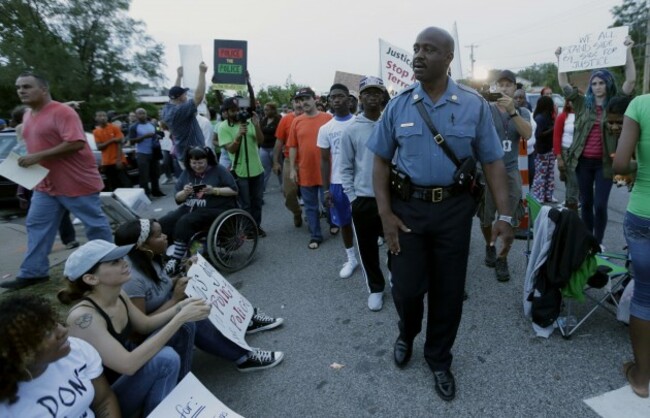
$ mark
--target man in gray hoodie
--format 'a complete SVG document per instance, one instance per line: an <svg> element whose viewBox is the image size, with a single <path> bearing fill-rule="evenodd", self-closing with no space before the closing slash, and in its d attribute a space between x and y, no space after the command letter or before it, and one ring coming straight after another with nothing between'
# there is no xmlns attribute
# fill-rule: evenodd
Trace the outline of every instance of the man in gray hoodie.
<svg viewBox="0 0 650 418"><path fill-rule="evenodd" d="M363 111L344 131L340 142L341 154L341 175L343 190L350 200L352 207L352 218L357 237L362 267L370 293L368 300L368 308L373 311L380 311L383 305L383 293L385 286L385 281L380 267L378 246L377 242L382 232L382 226L374 194L372 177L374 153L366 147L366 143L380 117L385 88L382 79L375 77L369 76L363 78L360 83L360 101L363 106Z"/></svg>

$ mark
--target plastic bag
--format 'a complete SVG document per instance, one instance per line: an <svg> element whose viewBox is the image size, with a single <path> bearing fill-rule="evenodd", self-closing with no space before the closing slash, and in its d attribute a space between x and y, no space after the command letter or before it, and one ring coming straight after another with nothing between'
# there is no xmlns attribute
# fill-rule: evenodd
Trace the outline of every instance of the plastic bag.
<svg viewBox="0 0 650 418"><path fill-rule="evenodd" d="M625 288L619 302L617 310L617 320L629 324L630 310L631 298L632 300L634 285L634 279L632 279Z"/></svg>

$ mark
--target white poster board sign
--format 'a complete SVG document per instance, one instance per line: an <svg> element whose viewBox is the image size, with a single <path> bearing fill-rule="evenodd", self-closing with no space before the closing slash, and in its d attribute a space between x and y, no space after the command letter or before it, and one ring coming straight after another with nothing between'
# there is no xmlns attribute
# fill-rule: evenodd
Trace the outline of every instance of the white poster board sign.
<svg viewBox="0 0 650 418"><path fill-rule="evenodd" d="M185 292L190 297L202 298L211 304L209 319L216 328L227 338L246 350L252 351L250 347L245 340L245 333L252 317L254 308L248 300L244 297L201 255L197 254L198 261L188 270L189 280Z"/></svg>
<svg viewBox="0 0 650 418"><path fill-rule="evenodd" d="M395 96L399 92L412 84L416 81L412 68L412 61L413 57L412 52L404 50L389 43L382 39L379 40L381 77L387 90L391 97Z"/></svg>
<svg viewBox="0 0 650 418"><path fill-rule="evenodd" d="M203 61L202 54L201 45L179 45L181 65L183 68L183 76L182 85L192 91L196 88L198 82L199 72L199 64Z"/></svg>
<svg viewBox="0 0 650 418"><path fill-rule="evenodd" d="M610 28L598 32L588 33L579 37L578 42L567 46L562 46L562 52L559 58L559 72L565 72L579 71L599 68L604 68L624 65L626 61L627 49L624 42L628 34L628 26Z"/></svg>
<svg viewBox="0 0 650 418"><path fill-rule="evenodd" d="M11 151L4 161L0 165L0 175L1 175L18 184L30 190L31 190L36 186L46 177L49 172L48 169L38 164L35 164L28 167L22 167L18 165L18 160L21 156Z"/></svg>
<svg viewBox="0 0 650 418"><path fill-rule="evenodd" d="M215 396L190 372L185 377L147 417L152 418L243 418L242 416L232 411Z"/></svg>

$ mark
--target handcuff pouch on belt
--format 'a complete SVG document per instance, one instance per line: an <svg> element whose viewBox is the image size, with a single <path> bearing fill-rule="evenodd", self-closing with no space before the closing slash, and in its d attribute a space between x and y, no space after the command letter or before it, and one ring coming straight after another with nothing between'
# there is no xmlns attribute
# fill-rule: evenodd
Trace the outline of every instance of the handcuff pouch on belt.
<svg viewBox="0 0 650 418"><path fill-rule="evenodd" d="M453 151L446 142L443 136L438 132L426 111L421 99L415 102L417 109L433 136L435 141L442 149L447 156L457 167L453 174L453 178L455 186L462 190L467 190L474 199L478 201L483 197L485 186L479 177L477 170L477 160L471 155L461 160L457 158Z"/></svg>
<svg viewBox="0 0 650 418"><path fill-rule="evenodd" d="M391 165L389 178L390 188L401 200L408 201L412 194L412 184L409 176L405 173L399 171L395 165Z"/></svg>

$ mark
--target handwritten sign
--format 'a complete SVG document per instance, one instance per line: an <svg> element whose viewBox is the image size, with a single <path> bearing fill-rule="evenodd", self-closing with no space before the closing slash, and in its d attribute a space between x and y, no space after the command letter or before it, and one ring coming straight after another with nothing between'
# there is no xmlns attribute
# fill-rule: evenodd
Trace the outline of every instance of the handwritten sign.
<svg viewBox="0 0 650 418"><path fill-rule="evenodd" d="M248 300L243 296L201 255L197 253L198 261L190 269L188 273L189 280L185 292L188 296L202 298L212 305L208 320L226 337L241 347L250 351L250 347L245 340L245 333L252 317L254 308Z"/></svg>
<svg viewBox="0 0 650 418"><path fill-rule="evenodd" d="M190 372L183 379L147 417L152 418L243 418L242 416L232 411L215 396Z"/></svg>
<svg viewBox="0 0 650 418"><path fill-rule="evenodd" d="M197 85L199 77L199 64L203 61L201 45L184 45L180 44L179 48L181 64L183 68L183 85L194 91Z"/></svg>
<svg viewBox="0 0 650 418"><path fill-rule="evenodd" d="M214 74L212 80L213 84L213 88L221 90L245 90L247 87L246 81L247 59L247 41L239 40L220 40L214 39Z"/></svg>
<svg viewBox="0 0 650 418"><path fill-rule="evenodd" d="M412 68L412 61L413 57L412 53L397 47L379 38L380 52L380 57L381 77L391 97L397 95L398 92L414 83L416 80Z"/></svg>
<svg viewBox="0 0 650 418"><path fill-rule="evenodd" d="M49 172L49 170L41 165L35 164L28 167L22 167L18 165L18 160L20 156L14 152L10 152L6 159L0 164L0 175L1 175L26 188L31 190L45 178Z"/></svg>
<svg viewBox="0 0 650 418"><path fill-rule="evenodd" d="M628 34L628 27L624 26L622 27L610 28L599 32L589 33L580 37L577 43L562 47L562 52L559 58L559 72L566 72L577 71L618 66L625 65L627 52L627 47L623 44Z"/></svg>

